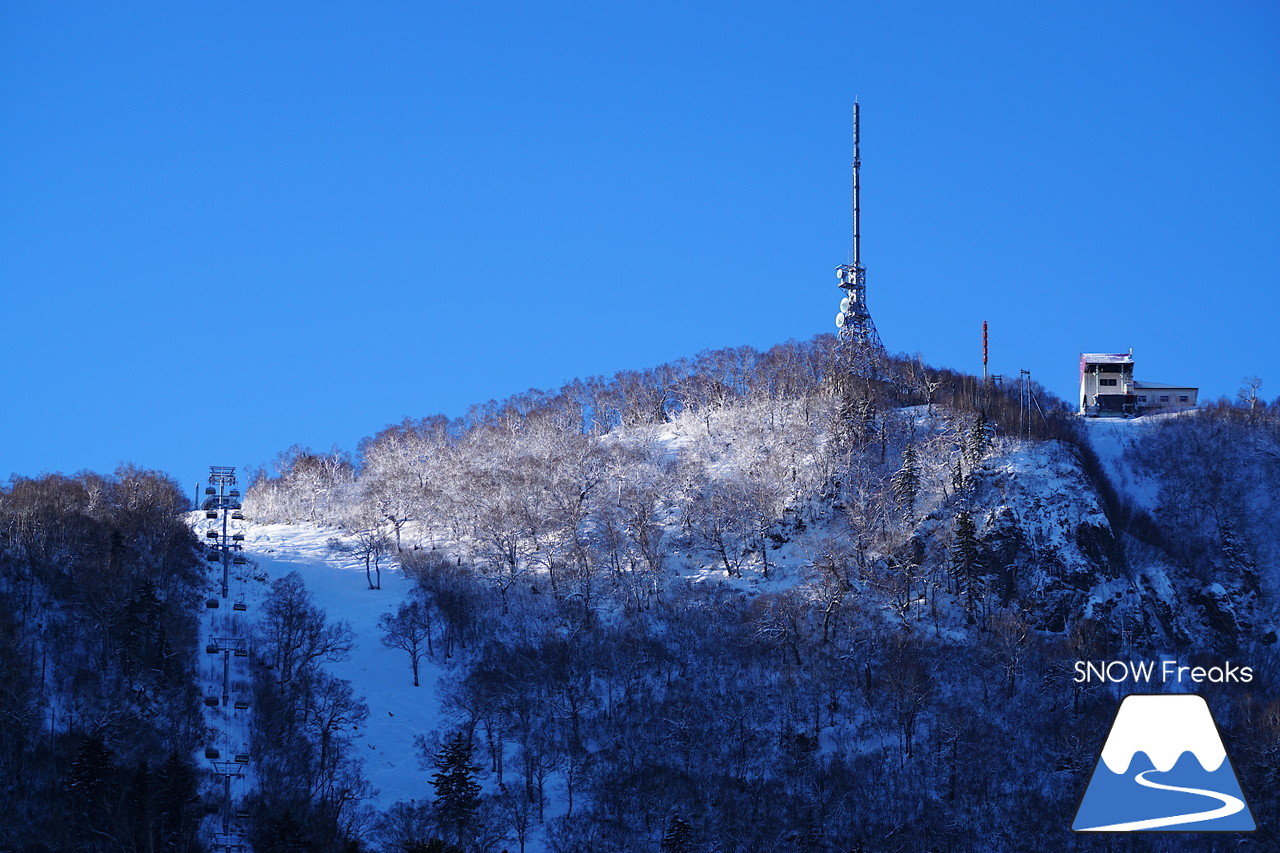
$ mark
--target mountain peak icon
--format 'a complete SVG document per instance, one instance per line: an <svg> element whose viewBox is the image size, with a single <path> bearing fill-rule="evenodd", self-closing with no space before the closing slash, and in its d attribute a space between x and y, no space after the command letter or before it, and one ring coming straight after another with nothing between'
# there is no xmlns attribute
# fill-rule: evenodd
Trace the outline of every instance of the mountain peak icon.
<svg viewBox="0 0 1280 853"><path fill-rule="evenodd" d="M1072 826L1074 830L1104 832L1167 830L1186 831L1253 831L1256 827L1208 706L1200 695L1190 694L1127 695L1120 706Z"/></svg>

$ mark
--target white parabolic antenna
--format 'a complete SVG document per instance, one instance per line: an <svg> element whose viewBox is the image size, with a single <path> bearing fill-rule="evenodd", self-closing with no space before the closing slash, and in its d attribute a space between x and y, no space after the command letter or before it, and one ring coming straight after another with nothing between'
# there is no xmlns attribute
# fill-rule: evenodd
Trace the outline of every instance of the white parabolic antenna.
<svg viewBox="0 0 1280 853"><path fill-rule="evenodd" d="M845 314L842 312L836 315L836 326L842 328L845 324Z"/></svg>
<svg viewBox="0 0 1280 853"><path fill-rule="evenodd" d="M843 297L840 303L840 312L848 312L850 307L850 301L848 297Z"/></svg>

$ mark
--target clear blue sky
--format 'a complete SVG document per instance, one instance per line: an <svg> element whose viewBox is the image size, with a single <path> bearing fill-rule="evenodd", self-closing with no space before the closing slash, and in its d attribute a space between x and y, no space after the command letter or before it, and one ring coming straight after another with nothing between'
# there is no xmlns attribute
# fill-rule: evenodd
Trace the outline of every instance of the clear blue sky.
<svg viewBox="0 0 1280 853"><path fill-rule="evenodd" d="M849 111L856 94L863 109L863 249L870 306L888 348L978 373L981 321L991 321L994 373L1025 369L1061 395L1073 395L1079 351L1135 349L1140 379L1198 384L1207 397L1234 393L1246 373L1262 375L1267 397L1280 395L1277 253L1280 245L1280 10L1274 2L834 3L372 3L62 4L10 2L0 6L0 319L0 475L112 468L122 460L167 470L189 485L212 464L264 463L289 444L344 447L402 417L462 413L470 403L739 343L761 347L830 330L840 294L832 268L848 258Z"/></svg>

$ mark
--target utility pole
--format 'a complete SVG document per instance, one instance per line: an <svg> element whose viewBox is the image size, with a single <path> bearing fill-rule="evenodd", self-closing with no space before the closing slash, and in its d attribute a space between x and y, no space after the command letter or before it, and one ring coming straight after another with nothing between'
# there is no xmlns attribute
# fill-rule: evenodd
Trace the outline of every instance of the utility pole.
<svg viewBox="0 0 1280 853"><path fill-rule="evenodd" d="M1030 438L1031 416L1031 403L1032 397L1030 385L1031 374L1029 370L1021 369L1019 378L1020 382L1020 433L1025 437ZM1023 422L1025 416L1025 427Z"/></svg>
<svg viewBox="0 0 1280 853"><path fill-rule="evenodd" d="M983 376L983 386L985 387L988 383L988 323L984 320L982 326L982 354Z"/></svg>

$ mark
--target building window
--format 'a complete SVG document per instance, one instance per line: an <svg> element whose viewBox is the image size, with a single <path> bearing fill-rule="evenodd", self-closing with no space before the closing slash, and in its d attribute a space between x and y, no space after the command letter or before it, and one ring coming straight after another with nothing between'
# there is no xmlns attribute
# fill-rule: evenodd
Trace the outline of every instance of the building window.
<svg viewBox="0 0 1280 853"><path fill-rule="evenodd" d="M1189 403L1189 395L1181 395L1179 398L1180 403Z"/></svg>
<svg viewBox="0 0 1280 853"><path fill-rule="evenodd" d="M1170 401L1170 397L1166 395L1162 395L1161 397L1160 395L1160 402L1165 403L1169 402Z"/></svg>
<svg viewBox="0 0 1280 853"><path fill-rule="evenodd" d="M1116 386L1118 381L1114 378L1102 378L1098 381L1100 386Z"/></svg>
<svg viewBox="0 0 1280 853"><path fill-rule="evenodd" d="M1146 395L1139 395L1137 398L1138 402L1144 403L1148 401Z"/></svg>

